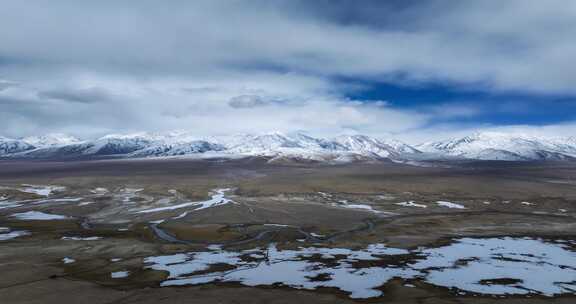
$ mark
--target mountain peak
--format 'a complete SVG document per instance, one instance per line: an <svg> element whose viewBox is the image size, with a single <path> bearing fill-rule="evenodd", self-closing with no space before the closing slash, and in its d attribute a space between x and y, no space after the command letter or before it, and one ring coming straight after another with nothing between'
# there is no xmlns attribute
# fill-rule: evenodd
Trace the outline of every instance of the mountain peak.
<svg viewBox="0 0 576 304"><path fill-rule="evenodd" d="M38 136L31 136L23 138L22 140L27 143L38 148L44 147L61 146L79 143L82 141L77 138L68 134L58 133L51 133L46 135Z"/></svg>

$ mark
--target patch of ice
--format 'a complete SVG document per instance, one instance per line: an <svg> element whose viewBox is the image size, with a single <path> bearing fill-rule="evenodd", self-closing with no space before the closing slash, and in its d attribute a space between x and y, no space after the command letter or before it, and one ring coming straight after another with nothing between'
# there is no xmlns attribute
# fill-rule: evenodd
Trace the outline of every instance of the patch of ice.
<svg viewBox="0 0 576 304"><path fill-rule="evenodd" d="M113 262L117 262L123 260L120 258L111 258L110 261Z"/></svg>
<svg viewBox="0 0 576 304"><path fill-rule="evenodd" d="M563 213L566 213L567 211L567 209L559 209L557 210Z"/></svg>
<svg viewBox="0 0 576 304"><path fill-rule="evenodd" d="M444 201L437 201L436 203L438 206L450 208L455 209L467 209L463 205L455 203Z"/></svg>
<svg viewBox="0 0 576 304"><path fill-rule="evenodd" d="M528 206L536 205L534 203L523 201L524 202L520 202L520 204Z"/></svg>
<svg viewBox="0 0 576 304"><path fill-rule="evenodd" d="M407 201L409 202L404 202L396 203L396 205L407 207L427 208L428 207L427 205L419 204L418 204L413 201Z"/></svg>
<svg viewBox="0 0 576 304"><path fill-rule="evenodd" d="M116 272L112 272L111 274L111 278L116 279L125 278L129 276L130 272L128 271L118 271Z"/></svg>
<svg viewBox="0 0 576 304"><path fill-rule="evenodd" d="M28 212L12 214L10 217L14 217L20 220L62 220L69 219L69 217L63 215L51 214L38 211L28 211Z"/></svg>
<svg viewBox="0 0 576 304"><path fill-rule="evenodd" d="M85 206L90 205L96 203L92 201L87 201L89 202L82 202L77 205L80 206Z"/></svg>

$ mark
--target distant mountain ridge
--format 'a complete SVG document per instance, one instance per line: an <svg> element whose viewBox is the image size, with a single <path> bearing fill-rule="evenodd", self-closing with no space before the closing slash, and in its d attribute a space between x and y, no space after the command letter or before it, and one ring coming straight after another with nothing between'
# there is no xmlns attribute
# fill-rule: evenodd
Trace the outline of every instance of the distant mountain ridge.
<svg viewBox="0 0 576 304"><path fill-rule="evenodd" d="M187 132L178 131L166 133L138 133L123 135L112 134L91 140L81 140L65 134L52 134L13 139L0 136L0 157L11 159L65 159L88 158L139 158L184 156L205 158L214 157L232 158L245 157L262 157L271 162L278 161L303 161L326 162L386 161L407 162L433 160L456 160L460 159L517 161L570 160L576 159L576 137L552 138L532 136L514 133L490 132L482 132L460 138L421 144L412 146L397 140L376 138L364 135L342 135L331 138L323 138L311 136L305 133L292 133L286 134L278 132L204 137Z"/></svg>
<svg viewBox="0 0 576 304"><path fill-rule="evenodd" d="M480 132L469 136L443 141L427 143L415 146L422 152L435 153L447 157L456 157L469 159L488 160L529 161L527 160L564 160L576 158L576 138L572 137L546 137L515 133L493 132Z"/></svg>

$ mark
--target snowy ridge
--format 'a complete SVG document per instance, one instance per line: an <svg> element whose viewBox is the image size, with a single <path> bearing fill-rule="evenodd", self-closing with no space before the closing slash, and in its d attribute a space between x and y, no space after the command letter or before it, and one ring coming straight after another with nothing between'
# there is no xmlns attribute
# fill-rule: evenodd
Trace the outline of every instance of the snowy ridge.
<svg viewBox="0 0 576 304"><path fill-rule="evenodd" d="M506 160L511 161L534 160L564 160L576 158L576 139L571 137L564 138L560 137L540 137L532 135L514 133L492 132L480 132L469 136L444 141L427 143L416 146L420 151L440 154L438 155L484 160Z"/></svg>
<svg viewBox="0 0 576 304"><path fill-rule="evenodd" d="M360 135L343 135L331 138L314 137L304 133L286 133L275 132L259 134L247 134L201 137L185 131L175 131L167 133L143 133L107 135L96 139L83 141L64 134L53 134L15 139L0 137L0 158L37 158L41 159L56 158L81 158L104 157L135 158L186 156L199 158L222 157L226 158L259 157L266 158L270 162L298 161L342 163L390 160L401 163L410 163L431 160L447 160L464 159L513 161L548 160L576 160L576 138L544 137L515 133L483 132L464 137L412 146L393 139L384 139Z"/></svg>
<svg viewBox="0 0 576 304"><path fill-rule="evenodd" d="M394 159L401 159L407 155L420 154L419 150L398 141L378 139L362 135L340 136L333 138L320 138L301 133L286 134L277 132L258 134L246 134L223 136L200 137L183 131L163 133L139 133L124 135L107 135L94 140L81 141L65 135L55 135L17 139L5 139L0 142L5 144L7 148L0 150L0 156L7 158L64 158L109 157L143 158L152 157L197 156L216 155L220 157L263 157L272 162L289 160L323 162L343 162Z"/></svg>
<svg viewBox="0 0 576 304"><path fill-rule="evenodd" d="M42 147L46 147L61 146L82 143L79 139L69 135L60 133L52 133L47 135L39 136L32 136L23 138L22 141L33 146L38 148Z"/></svg>
<svg viewBox="0 0 576 304"><path fill-rule="evenodd" d="M22 152L34 149L34 146L27 143L21 140L13 139L8 138L0 136L0 155L5 155Z"/></svg>

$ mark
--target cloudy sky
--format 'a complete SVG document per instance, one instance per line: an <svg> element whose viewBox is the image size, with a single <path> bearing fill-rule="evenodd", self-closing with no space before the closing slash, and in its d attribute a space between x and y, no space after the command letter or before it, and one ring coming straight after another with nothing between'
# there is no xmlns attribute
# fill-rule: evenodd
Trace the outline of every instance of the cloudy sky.
<svg viewBox="0 0 576 304"><path fill-rule="evenodd" d="M412 142L456 136L482 129L501 129L550 134L576 134L576 0L494 0L472 1L433 0L360 1L354 0L226 0L164 1L0 0L0 135L13 137L52 132L70 133L82 137L141 131L185 130L206 134L304 130L317 135L356 133L393 137Z"/></svg>

